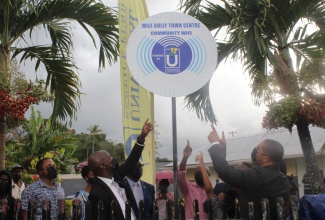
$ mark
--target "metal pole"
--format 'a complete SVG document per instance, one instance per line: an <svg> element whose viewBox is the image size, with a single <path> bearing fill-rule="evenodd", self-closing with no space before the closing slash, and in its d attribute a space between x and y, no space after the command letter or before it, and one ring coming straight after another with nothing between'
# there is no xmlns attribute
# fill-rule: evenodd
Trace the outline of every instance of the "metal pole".
<svg viewBox="0 0 325 220"><path fill-rule="evenodd" d="M174 97L172 97L172 125L173 149L173 162L174 180L174 211L175 219L177 219L179 218L178 199L178 168L177 149L177 135L176 116L176 98Z"/></svg>

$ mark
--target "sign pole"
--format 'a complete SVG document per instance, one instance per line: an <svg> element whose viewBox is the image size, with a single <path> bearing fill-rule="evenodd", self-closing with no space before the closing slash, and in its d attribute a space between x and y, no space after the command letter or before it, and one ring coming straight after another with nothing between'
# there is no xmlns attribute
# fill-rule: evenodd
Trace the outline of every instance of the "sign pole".
<svg viewBox="0 0 325 220"><path fill-rule="evenodd" d="M176 115L176 98L174 97L172 97L172 128L173 146L173 162L174 180L174 215L177 220L179 215L178 200L178 166L177 147L177 134Z"/></svg>

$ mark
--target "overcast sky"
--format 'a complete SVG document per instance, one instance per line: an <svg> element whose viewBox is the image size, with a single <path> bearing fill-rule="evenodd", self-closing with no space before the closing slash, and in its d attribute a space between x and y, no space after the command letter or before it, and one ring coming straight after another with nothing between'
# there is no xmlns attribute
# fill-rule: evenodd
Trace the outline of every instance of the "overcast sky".
<svg viewBox="0 0 325 220"><path fill-rule="evenodd" d="M97 123L110 140L118 142L123 142L119 67L119 62L112 66L107 66L103 72L98 73L98 50L94 48L91 40L83 30L77 28L74 32L74 56L76 64L80 68L79 75L82 85L81 107L77 115L77 121L74 121L72 127L78 133L88 133L87 128ZM225 131L226 138L233 138L229 132L236 132L233 136L238 137L251 135L256 133L267 132L261 128L262 119L266 110L265 106L254 106L249 85L248 75L244 74L242 66L235 61L229 60L225 63L221 63L211 79L210 92L214 111L218 119L217 131ZM207 136L211 130L210 123L202 122L197 117L195 112L190 112L185 108L184 97L176 97L177 109L176 117L177 119L177 136L178 154L180 158L187 139L189 140L194 150L208 144ZM158 126L159 136L159 142L164 146L158 151L160 157L166 157L172 160L172 115L171 98L155 95L155 121ZM178 0L166 0L162 1L152 0L147 0L149 15L153 15L162 12L170 12L177 10ZM50 105L43 104L35 108L41 111L44 117L48 117L52 110ZM117 0L104 2L109 6L117 6ZM23 69L30 72L34 69L28 66ZM38 76L46 76L45 72L39 71ZM31 117L28 112L25 117ZM37 39L40 43L43 39Z"/></svg>

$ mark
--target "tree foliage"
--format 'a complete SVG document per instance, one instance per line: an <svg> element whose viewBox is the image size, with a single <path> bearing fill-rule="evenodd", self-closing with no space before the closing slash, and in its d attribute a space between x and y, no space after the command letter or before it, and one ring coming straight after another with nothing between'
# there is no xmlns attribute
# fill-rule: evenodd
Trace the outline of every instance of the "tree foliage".
<svg viewBox="0 0 325 220"><path fill-rule="evenodd" d="M41 69L48 75L44 80L46 88L53 97L52 125L54 125L69 118L71 119L76 117L76 112L80 105L81 86L77 71L78 67L74 61L71 51L73 45L72 32L73 28L78 25L87 33L93 42L95 47L99 47L99 70L103 69L108 61L109 65L118 60L118 24L116 11L106 6L99 0L2 0L0 6L0 86L8 83L7 81L10 76L11 60L18 59L20 63L31 61L35 66L35 72ZM5 145L6 125L7 121L6 114L0 115L0 169L4 169L5 165ZM35 36L38 32L42 32L48 38L40 43ZM97 45L95 38L97 36L99 40Z"/></svg>
<svg viewBox="0 0 325 220"><path fill-rule="evenodd" d="M31 117L24 125L11 130L11 131L8 135L8 140L6 146L7 149L6 154L7 166L9 167L14 164L20 164L29 172L36 172L35 167L37 161L42 158L49 157L53 159L57 167L61 169L62 173L68 171L68 166L74 163L73 155L76 148L77 148L76 139L72 136L70 131L67 128L63 129L53 129L50 120L44 120L39 111L36 114L32 106L31 113Z"/></svg>
<svg viewBox="0 0 325 220"><path fill-rule="evenodd" d="M275 129L279 127L286 127L291 131L293 125L296 125L307 166L307 171L313 178L311 185L314 193L324 192L324 185L320 180L315 152L308 127L311 124L325 128L324 94L314 94L320 91L324 91L325 85L325 5L323 0L233 0L227 1L181 0L181 10L196 17L212 31L216 32L216 39L218 43L218 63L228 57L240 59L251 80L252 95L257 106L263 101L269 108L267 114L263 120L263 127L269 129ZM206 119L216 123L216 118L211 107L208 88L209 83L201 89L186 97L188 107L195 109L201 119ZM218 39L218 32L226 29L226 38Z"/></svg>

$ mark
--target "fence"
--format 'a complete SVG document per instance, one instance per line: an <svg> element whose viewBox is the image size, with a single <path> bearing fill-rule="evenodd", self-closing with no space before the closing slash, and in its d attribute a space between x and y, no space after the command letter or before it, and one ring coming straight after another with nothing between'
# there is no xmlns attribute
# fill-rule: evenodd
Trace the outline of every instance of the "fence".
<svg viewBox="0 0 325 220"><path fill-rule="evenodd" d="M286 219L297 220L298 218L298 210L297 206L298 200L296 196L291 196L289 202L290 203L285 203L283 198L277 198L276 203L277 212L278 220L282 220ZM235 199L235 205L236 209L231 217L229 217L225 208L227 206L223 202L221 203L222 217L221 219L240 219L239 212L239 208L238 199ZM261 200L261 203L263 220L270 220L270 213L269 200L265 198ZM175 219L185 220L185 204L183 199L179 199L179 216ZM166 204L167 220L171 220L174 219L172 202L169 200ZM193 204L194 208L194 220L200 220L199 205L196 199ZM139 207L140 214L139 212L138 220L144 220L145 218L144 202L140 200ZM212 200L209 200L208 203L208 220L217 219L213 214ZM78 220L81 212L81 206L74 202L73 208L76 218L73 218L73 220ZM156 200L154 203L154 207L153 220L159 220L159 212L157 202ZM254 220L254 206L253 202L249 202L249 220ZM131 219L131 204L127 202L126 207L125 219L127 220ZM112 213L111 212L112 219L116 219L115 212L117 204L116 201L112 201L111 207ZM105 208L98 207L98 216L101 216L100 211L106 212ZM86 220L90 220L90 210L86 210L87 215ZM86 207L90 207L90 200L88 203ZM105 204L99 204L99 206L103 206Z"/></svg>
<svg viewBox="0 0 325 220"><path fill-rule="evenodd" d="M0 206L4 210L13 210L13 220L22 220L22 202L18 199L14 201L13 207L9 207L6 200L2 199L0 202ZM71 220L81 220L82 212L82 205L80 200L74 199L72 205ZM297 204L298 200L296 196L291 196L289 203L290 215L290 219L294 220L298 220L298 211ZM70 213L65 212L65 199L58 199L58 220L70 219ZM278 220L284 219L286 209L283 198L277 198L277 210ZM42 219L44 220L50 220L51 206L50 200L43 200ZM270 220L270 216L269 203L268 199L262 199L261 203L263 219ZM36 200L30 199L28 206L28 220L32 220L35 218L36 208ZM185 208L184 199L179 199L179 216L175 219L185 220ZM167 219L170 220L174 219L172 201L167 201L166 205ZM139 213L138 220L145 220L144 202L140 200L139 207ZM200 220L199 205L196 199L193 204L194 208L194 220ZM125 220L131 219L131 204L127 201L126 206ZM159 215L157 201L154 201L154 207L153 220L159 220ZM213 209L211 200L209 200L209 205L208 220L216 219L213 215ZM225 208L225 204L221 203L222 219L230 219ZM100 219L101 211L106 212L104 203L100 201L98 204L98 215ZM250 201L249 206L250 220L254 220L254 212L253 203ZM114 210L117 208L117 202L113 201L111 205L112 211L111 215L112 219L116 219ZM239 209L238 200L235 201L236 206L236 210L231 219L236 219L240 218L238 214ZM7 215L8 211L0 213L0 219L10 220ZM91 215L90 210L86 209L86 220L90 220ZM90 207L90 201L88 201L86 207Z"/></svg>

